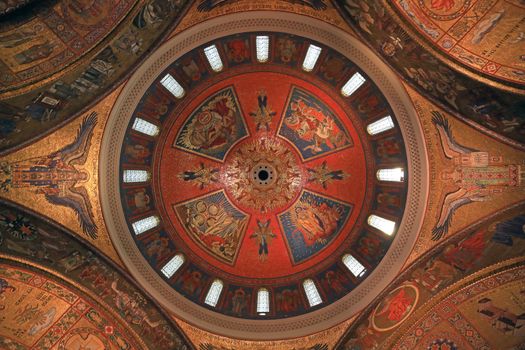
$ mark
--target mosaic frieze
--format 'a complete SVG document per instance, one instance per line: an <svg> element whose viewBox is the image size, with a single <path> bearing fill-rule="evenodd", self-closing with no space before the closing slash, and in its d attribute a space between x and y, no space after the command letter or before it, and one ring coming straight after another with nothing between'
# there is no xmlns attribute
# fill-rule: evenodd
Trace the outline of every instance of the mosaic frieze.
<svg viewBox="0 0 525 350"><path fill-rule="evenodd" d="M404 349L422 345L426 347L441 345L460 348L497 349L502 347L502 341L508 348L524 342L519 320L522 313L519 305L523 287L523 254L525 250L524 209L522 205L507 210L458 234L429 252L415 262L379 297L377 302L370 305L349 329L338 345L345 349L360 349L372 347L382 347L396 349ZM508 271L506 265L515 268Z"/></svg>
<svg viewBox="0 0 525 350"><path fill-rule="evenodd" d="M508 50L502 48L508 46L510 40L519 40L519 21L509 8L520 5L502 1L480 1L473 5L464 13L459 9L464 2L455 1L423 1L403 0L392 2L376 0L367 3L347 0L338 0L336 4L340 12L354 30L382 56L384 60L403 76L406 80L422 94L463 119L477 123L482 131L488 129L501 135L510 143L522 145L525 121L524 117L525 101L522 95L522 84L507 84L513 80L517 82L522 80L522 70L514 68L509 70L501 65L485 59L481 66L474 68L481 70L483 74L459 73L438 59L403 28L402 22L391 9L396 6L409 20L419 22L414 26L421 30L427 28L428 24L437 21L425 15L424 9L438 13L459 13L461 17L454 26L463 33L470 31L470 39L462 36L472 46L485 47L474 51L482 55L489 56L501 50L508 54L520 45L511 45ZM451 36L435 32L435 40L440 40L438 45L445 45L446 49L439 47L439 51L453 54L469 66L476 61L476 53L465 49L453 50L458 41ZM507 92L489 87L478 80L483 79L483 75L488 75L491 79L503 81L512 92ZM486 46L480 44L481 38L486 35L492 37L494 41ZM514 9L514 13L520 13L519 9ZM475 28L466 28L472 24ZM510 21L500 20L504 17ZM497 33L508 33L502 36ZM511 60L516 61L516 55ZM495 75L499 70L500 76ZM501 41L500 45L494 43ZM498 30L492 30L499 26Z"/></svg>
<svg viewBox="0 0 525 350"><path fill-rule="evenodd" d="M0 346L16 349L36 348L41 349L73 349L85 347L102 347L108 349L182 348L190 346L169 317L120 271L103 258L69 235L48 224L22 212L3 205L0 211L0 254L2 258L0 269ZM17 263L17 259L22 259L24 264Z"/></svg>

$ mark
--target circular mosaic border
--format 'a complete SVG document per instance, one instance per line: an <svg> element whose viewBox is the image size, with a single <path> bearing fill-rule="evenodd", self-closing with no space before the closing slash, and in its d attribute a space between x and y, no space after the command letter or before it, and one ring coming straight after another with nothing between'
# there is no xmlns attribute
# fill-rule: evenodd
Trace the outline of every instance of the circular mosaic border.
<svg viewBox="0 0 525 350"><path fill-rule="evenodd" d="M230 67L226 58L227 68L196 83L186 83L184 96L178 100L168 97L174 103L161 112L154 106L168 94L159 83L152 84L133 113L155 124L162 132L158 135L146 135L133 130L135 118L131 119L121 155L121 170L136 169L150 171L153 178L143 183L121 183L121 198L130 229L133 233L133 221L157 214L160 220L155 228L133 236L147 262L174 288L194 301L206 307L204 293L211 282L210 275L224 282L226 288L217 305L212 308L215 312L232 313L229 293L239 287L270 287L271 300L276 302L270 313L261 317L256 313L254 293L247 291L251 300L241 313L233 312L233 316L260 319L291 317L323 307L345 295L364 279L356 278L340 259L346 253L350 253L366 265L367 272L373 270L388 248L395 237L380 233L364 223L372 211L400 223L403 215L408 182L405 173L405 181L392 183L376 180L376 171L382 168L402 167L407 170L404 141L396 121L394 128L378 135L369 135L365 130L365 125L387 114L395 120L395 115L387 104L386 99L367 75L365 85L352 97L342 97L339 87L356 68L354 64L324 44L299 36L268 31L270 42L275 42L274 55L264 64L255 63L253 57L241 66ZM312 82L340 111L352 125L354 146L346 147L350 150L358 144L363 147L366 164L366 183L355 183L353 158L341 165L343 154L339 153L338 168L345 167L352 178L352 185L364 192L365 201L346 200L355 219L319 250L307 258L298 261L294 259L290 236L286 235L279 217L289 209L284 208L268 217L280 226L277 237L282 236L293 270L283 269L274 277L258 275L258 271L249 276L241 274L242 266L253 266L254 261L240 263L235 259L243 255L241 247L231 261L224 260L207 249L204 243L195 238L179 218L170 220L171 210L190 201L185 183L170 187L170 179L163 186L159 182L163 175L168 179L179 172L173 168L162 170L160 160L167 147L173 151L172 141L167 141L166 131L173 129L173 124L186 121L187 106L213 86L219 83L222 87L235 85L247 75L267 73L284 74L293 81L286 93L289 101L295 88ZM280 62L274 57L279 57L278 43L283 40L291 40L296 47L306 47L312 43L320 47L324 53L313 72L304 72L297 64L300 60L294 60L292 64ZM166 71L182 80L186 73L179 68L189 59L195 60L199 51L213 43L220 47L234 40L250 40L254 47L256 33L248 32L220 38L194 49L172 63ZM312 277L324 299L321 306L313 308L309 307L302 286L302 279ZM185 263L172 277L166 277L158 268L158 264L177 253L184 253ZM327 77L323 70L333 56L344 62L345 70L335 82ZM279 296L285 289L296 290L301 296L301 302L286 310L280 307ZM345 202L343 198L333 193L329 194L318 188L305 188L294 196L297 201L305 194ZM252 209L236 201L231 190L215 188L219 181L213 185L215 195L222 193L229 197L233 206L248 214ZM187 290L183 282L190 271L201 274L198 292ZM326 274L329 270L347 280L339 291L330 287ZM380 155L381 141L392 139L399 148L398 154ZM162 254L149 253L149 247L157 242L154 237L170 240ZM380 193L394 193L399 201L395 209L379 201ZM132 198L141 190L153 199L145 207L139 208ZM362 113L357 107L374 98L381 102L368 113ZM366 239L372 239L378 247L374 253L366 251ZM280 120L276 128L276 140L289 140L281 133L283 124ZM255 232L254 216L252 212L248 216L250 222L244 232ZM138 156L132 154L135 144L149 150ZM198 198L205 198L211 195L210 189L199 188ZM306 166L295 145L291 147L296 149L299 164ZM198 58L196 65L206 66L207 62ZM315 155L316 161L330 155L326 154ZM182 191L185 200L172 194ZM209 263L210 256L223 263ZM271 257L270 265L281 263ZM170 192L171 200L163 200ZM246 111L253 107L239 108ZM244 88L235 88L239 93ZM309 157L304 162L314 161ZM226 158L233 153L227 151ZM244 118L248 125L251 120ZM253 251L251 257L258 256Z"/></svg>
<svg viewBox="0 0 525 350"><path fill-rule="evenodd" d="M283 339L308 335L333 326L348 319L367 305L392 280L402 267L412 248L422 224L428 191L428 173L425 146L420 125L410 100L397 76L363 44L350 35L326 23L308 17L279 12L252 12L243 14L228 15L203 22L172 38L148 58L127 83L115 104L107 124L102 143L100 162L100 188L102 208L110 235L120 256L133 276L165 307L179 317L206 330L229 337L258 340ZM119 194L119 162L121 146L127 127L135 107L147 88L169 64L187 52L209 41L228 35L249 31L275 31L286 32L321 42L335 49L355 63L372 79L385 95L397 118L404 138L408 157L409 188L404 216L392 245L380 264L369 277L350 293L338 301L319 310L300 316L277 320L247 320L221 315L197 305L176 292L147 264L135 244L127 226Z"/></svg>

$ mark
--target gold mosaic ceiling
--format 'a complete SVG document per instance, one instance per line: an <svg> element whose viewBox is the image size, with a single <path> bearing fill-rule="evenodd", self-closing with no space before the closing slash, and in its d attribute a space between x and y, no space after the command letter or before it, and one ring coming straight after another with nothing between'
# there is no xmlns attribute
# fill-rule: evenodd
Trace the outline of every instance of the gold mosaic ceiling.
<svg viewBox="0 0 525 350"><path fill-rule="evenodd" d="M24 86L4 81L5 90L0 97L0 207L0 253L2 257L0 305L12 316L0 321L0 344L5 347L30 347L58 330L46 324L49 318L63 320L69 309L78 316L84 308L70 299L89 300L90 312L84 313L55 346L75 348L91 342L111 348L115 344L111 334L129 334L124 340L142 348L253 349L296 349L451 348L517 349L524 341L522 260L524 236L523 145L523 87L519 72L523 70L521 59L512 49L521 47L519 14L524 12L522 1L268 1L247 1L166 1L137 1L122 13L120 26L107 26L108 34L82 56L73 56L67 66L53 66L51 58L69 41L55 42L56 33L49 36L52 53L27 51L34 45L47 45L39 36L40 26L30 27L27 37L23 25L1 23L0 45L8 45L0 53L4 71L20 72L33 63L51 70ZM372 48L395 73L388 71L402 83L416 112L428 157L430 191L423 204L425 216L402 273L355 317L329 329L311 328L310 336L270 341L248 341L221 336L184 322L176 313L169 315L177 321L163 320L167 310L152 305L156 303L135 284L127 285L128 275L110 237L101 209L100 166L102 137L128 73L164 39L190 31L195 24L230 13L258 16L256 10L274 10L318 19L353 36ZM39 280L42 298L25 298L24 305L37 310L25 323L12 317L19 311L4 301L21 300L31 278ZM56 232L68 231L87 242L82 254L62 251ZM48 2L65 24L74 9L89 5L81 1ZM133 314L116 301L126 287L128 295L134 295L147 314ZM100 251L112 261L97 275L88 267ZM25 180L24 176L45 171L58 177L44 181ZM461 21L469 22L473 32L459 39L454 36ZM32 332L35 342L18 344L14 324L20 332ZM149 343L152 334L169 329L174 339L157 337L158 344ZM85 288L63 277L83 273ZM419 22L441 34L434 39L422 30ZM484 291L465 299L460 293L470 288ZM88 33L85 21L79 17L76 32ZM41 21L50 31L50 17L38 16L31 21ZM474 41L475 29L485 26L484 37ZM112 328L100 328L110 315L114 315ZM35 213L53 225L36 220L29 213ZM366 241L366 247L372 254L377 247ZM142 326L150 335L136 337ZM92 11L104 11L95 0ZM510 49L501 49L518 39ZM50 300L48 306L42 306L44 298ZM445 43L452 37L452 47ZM88 318L97 313L103 317Z"/></svg>

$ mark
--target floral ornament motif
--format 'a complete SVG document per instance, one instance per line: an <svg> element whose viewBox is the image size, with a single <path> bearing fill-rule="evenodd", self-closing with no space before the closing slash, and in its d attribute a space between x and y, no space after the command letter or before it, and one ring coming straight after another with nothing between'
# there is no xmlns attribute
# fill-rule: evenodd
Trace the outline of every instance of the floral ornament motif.
<svg viewBox="0 0 525 350"><path fill-rule="evenodd" d="M456 350L458 349L454 342L450 340L444 339L436 339L429 345L427 349L430 350Z"/></svg>
<svg viewBox="0 0 525 350"><path fill-rule="evenodd" d="M112 326L105 326L104 329L105 334L108 335L112 335L114 332L114 327Z"/></svg>
<svg viewBox="0 0 525 350"><path fill-rule="evenodd" d="M2 231L9 233L13 237L17 239L24 240L33 240L37 238L38 234L36 227L31 224L29 219L21 215L17 215L10 213L6 214L0 214L0 227L4 229L0 231L0 244L3 242Z"/></svg>
<svg viewBox="0 0 525 350"><path fill-rule="evenodd" d="M261 213L266 213L280 209L289 204L297 195L301 187L303 175L294 152L291 147L280 139L273 137L266 137L256 139L244 144L231 153L227 163L226 173L231 182L230 188L228 190L235 202L243 208L255 210Z"/></svg>

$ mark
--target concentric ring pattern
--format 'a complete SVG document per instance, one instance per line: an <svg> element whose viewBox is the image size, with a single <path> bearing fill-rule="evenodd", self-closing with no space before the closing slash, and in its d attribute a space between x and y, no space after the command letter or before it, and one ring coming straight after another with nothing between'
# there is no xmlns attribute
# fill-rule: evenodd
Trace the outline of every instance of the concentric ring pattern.
<svg viewBox="0 0 525 350"><path fill-rule="evenodd" d="M221 38L193 50L172 63L147 90L135 110L127 129L120 160L122 204L131 234L144 258L170 286L192 301L211 310L235 317L255 319L283 318L303 314L334 302L351 291L374 270L388 250L403 215L407 191L407 160L403 138L394 114L383 95L371 79L348 59L327 46L302 37L273 32L240 34ZM312 47L321 51L311 70L305 67L305 59ZM257 43L262 36L268 44L267 58L261 59ZM348 93L345 87L353 79L356 88ZM210 49L217 54L210 59Z"/></svg>

